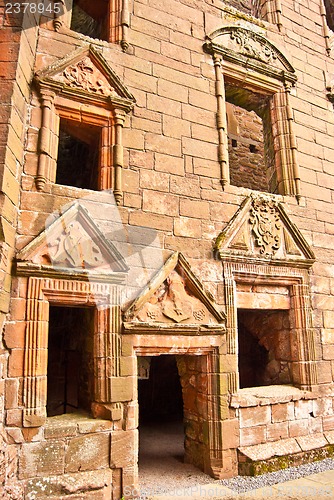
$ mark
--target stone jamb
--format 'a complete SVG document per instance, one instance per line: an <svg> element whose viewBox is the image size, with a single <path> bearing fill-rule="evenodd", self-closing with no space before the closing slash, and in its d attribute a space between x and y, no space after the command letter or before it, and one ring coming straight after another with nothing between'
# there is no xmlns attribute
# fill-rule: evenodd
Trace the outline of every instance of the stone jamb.
<svg viewBox="0 0 334 500"><path fill-rule="evenodd" d="M307 270L280 266L250 264L243 262L230 262L226 260L223 264L223 273L225 285L225 293L226 309L228 321L227 326L227 342L228 352L234 360L232 364L233 368L229 375L229 392L234 393L239 389L238 374L238 353L237 308L237 284L245 284L275 286L285 286L289 289L293 322L292 327L295 334L294 340L297 346L298 360L292 362L293 382L300 389L313 391L317 384L316 354L314 333L311 304L311 298Z"/></svg>
<svg viewBox="0 0 334 500"><path fill-rule="evenodd" d="M44 424L46 417L47 376L48 321L49 317L49 304L54 303L72 306L88 306L96 308L94 332L94 361L96 377L94 382L95 400L92 405L95 412L100 412L99 406L109 405L112 400L112 379L120 375L120 351L121 347L120 332L120 324L121 320L118 291L118 287L114 285L78 281L72 280L30 277L28 281L27 304L27 320L24 365L24 380L23 397L24 407L23 427L37 427Z"/></svg>
<svg viewBox="0 0 334 500"><path fill-rule="evenodd" d="M207 430L207 446L204 459L204 471L217 479L237 474L237 459L236 455L237 441L233 448L228 450L229 460L226 464L226 451L223 445L223 435L221 431L222 421L228 419L228 414L224 412L224 405L221 400L226 392L225 385L219 369L224 365L224 357L222 353L225 337L211 333L206 335L183 335L181 331L167 336L160 330L156 330L155 335L145 333L140 329L136 332L134 323L131 332L127 332L126 342L130 347L131 353L136 356L156 356L164 354L205 356L207 369L207 410L208 418L206 426ZM231 456L235 454L234 458L231 462Z"/></svg>

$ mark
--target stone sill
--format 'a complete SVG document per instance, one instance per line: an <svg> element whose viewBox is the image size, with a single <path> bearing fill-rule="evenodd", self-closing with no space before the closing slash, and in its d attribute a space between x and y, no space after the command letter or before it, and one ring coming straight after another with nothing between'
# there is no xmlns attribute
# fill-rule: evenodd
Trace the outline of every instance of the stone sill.
<svg viewBox="0 0 334 500"><path fill-rule="evenodd" d="M317 396L309 391L302 390L290 385L271 385L269 386L265 386L246 388L240 390L232 395L230 405L233 408L260 406L282 403L286 403L303 399L316 399Z"/></svg>
<svg viewBox="0 0 334 500"><path fill-rule="evenodd" d="M73 437L84 434L107 431L111 431L113 423L110 420L96 419L84 412L68 413L47 418L44 428L44 435L46 439L61 437Z"/></svg>

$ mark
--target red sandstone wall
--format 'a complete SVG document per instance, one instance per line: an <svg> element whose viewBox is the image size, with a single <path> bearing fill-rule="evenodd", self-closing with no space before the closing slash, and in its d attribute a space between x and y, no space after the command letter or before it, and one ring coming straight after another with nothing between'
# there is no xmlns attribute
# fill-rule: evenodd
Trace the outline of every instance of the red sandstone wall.
<svg viewBox="0 0 334 500"><path fill-rule="evenodd" d="M125 136L124 201L120 211L123 223L135 227L145 226L157 230L165 257L175 249L183 252L219 303L223 303L223 288L221 284L221 263L213 261L212 248L214 240L233 215L249 190L228 185L222 192L217 157L216 104L212 58L203 52L205 36L222 25L221 1L188 1L136 0L131 4L130 49L124 54L119 47L97 42L107 60L138 101L132 114L127 118ZM268 38L279 46L297 71L298 82L291 98L301 174L302 199L299 206L293 197L282 197L285 207L314 250L316 257L311 276L320 386L325 387L333 382L334 366L334 208L333 178L334 174L334 114L332 104L326 99L323 72L334 73L333 59L326 54L318 3L310 0L306 6L291 0L282 0L282 30L280 34L275 26L265 25ZM13 57L6 61L5 104L1 109L7 146L6 151L1 141L0 159L3 165L6 157L6 178L3 201L4 226L9 247L14 244L16 217L15 207L19 204L17 243L18 250L45 228L45 221L49 214L77 198L84 196L92 200L89 210L107 232L108 225L101 215L100 197L89 192L67 187L51 186L46 193L37 193L35 187L37 138L40 125L39 102L34 98L28 108L30 120L26 121L30 79L35 55L35 35L27 31L21 34L20 55L17 36L11 33L8 51ZM8 397L5 416L12 449L21 451L21 480L29 477L26 457L30 454L29 441L41 439L33 433L20 431L19 399L23 370L24 322L25 314L24 289L14 280L11 311L8 320L5 340L12 353L8 369L3 361ZM34 70L39 70L91 41L74 33L40 29ZM333 411L332 402L329 398L317 419L317 431L332 429ZM260 442L248 429L248 423L242 431L243 445ZM272 435L281 436L267 414L270 410L263 410ZM81 439L80 431L71 427L69 431L70 438ZM32 443L37 456L46 444ZM7 312L9 283L1 311ZM306 432L310 414L306 412L303 424ZM12 91L16 103L8 110ZM14 69L12 61L19 57L19 64ZM22 145L26 140L26 152L24 160ZM51 432L45 437L60 439ZM257 430L265 441L266 432ZM59 473L51 467L51 473Z"/></svg>

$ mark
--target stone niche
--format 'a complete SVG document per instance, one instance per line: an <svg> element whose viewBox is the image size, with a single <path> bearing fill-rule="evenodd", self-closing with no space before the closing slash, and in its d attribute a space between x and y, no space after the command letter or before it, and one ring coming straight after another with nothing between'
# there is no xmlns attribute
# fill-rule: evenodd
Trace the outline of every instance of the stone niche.
<svg viewBox="0 0 334 500"><path fill-rule="evenodd" d="M238 366L239 372L239 384L241 388L280 384L292 384L291 361L291 329L289 316L289 312L284 310L256 310L238 309L238 338L239 360Z"/></svg>

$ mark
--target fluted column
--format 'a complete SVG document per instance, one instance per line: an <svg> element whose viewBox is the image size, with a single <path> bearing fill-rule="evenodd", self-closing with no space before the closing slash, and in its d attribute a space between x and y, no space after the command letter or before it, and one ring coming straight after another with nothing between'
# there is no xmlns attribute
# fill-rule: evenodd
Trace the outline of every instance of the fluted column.
<svg viewBox="0 0 334 500"><path fill-rule="evenodd" d="M39 149L38 172L36 178L36 186L38 191L43 191L45 186L49 179L49 170L51 154L50 147L51 149L51 130L52 118L54 111L54 98L55 96L53 92L47 89L41 89L42 111L42 123L39 136L39 144L38 151Z"/></svg>
<svg viewBox="0 0 334 500"><path fill-rule="evenodd" d="M125 117L124 111L116 108L115 113L115 143L113 147L113 154L114 176L114 193L115 199L117 204L120 204L123 195L122 188L122 180L123 158L123 129Z"/></svg>
<svg viewBox="0 0 334 500"><path fill-rule="evenodd" d="M288 129L290 148L291 152L292 166L292 170L294 179L295 187L295 195L298 202L299 203L301 197L300 182L300 172L299 165L297 159L297 148L295 136L293 129L293 114L290 101L291 84L286 82L285 82L286 108L286 112L288 124Z"/></svg>
<svg viewBox="0 0 334 500"><path fill-rule="evenodd" d="M214 54L213 61L214 59L215 77L215 89L217 100L217 124L219 145L218 146L218 157L221 173L221 177L220 181L224 190L226 183L229 183L229 174L228 151L227 124L226 115L225 92L224 78L223 76L221 63L222 59L220 55Z"/></svg>

